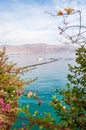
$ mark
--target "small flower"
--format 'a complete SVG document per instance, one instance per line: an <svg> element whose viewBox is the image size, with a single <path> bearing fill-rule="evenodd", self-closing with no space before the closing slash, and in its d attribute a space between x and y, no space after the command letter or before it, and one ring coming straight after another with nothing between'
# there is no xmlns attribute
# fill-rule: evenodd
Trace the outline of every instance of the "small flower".
<svg viewBox="0 0 86 130"><path fill-rule="evenodd" d="M24 92L20 90L18 90L17 89L16 94L20 95L24 94Z"/></svg>
<svg viewBox="0 0 86 130"><path fill-rule="evenodd" d="M19 90L18 91L17 89L16 94L19 94Z"/></svg>
<svg viewBox="0 0 86 130"><path fill-rule="evenodd" d="M7 104L6 107L8 111L10 108L10 104Z"/></svg>
<svg viewBox="0 0 86 130"><path fill-rule="evenodd" d="M12 92L15 93L15 90Z"/></svg>
<svg viewBox="0 0 86 130"><path fill-rule="evenodd" d="M3 122L0 121L0 126L3 125Z"/></svg>
<svg viewBox="0 0 86 130"><path fill-rule="evenodd" d="M64 111L66 108L66 106L63 106Z"/></svg>
<svg viewBox="0 0 86 130"><path fill-rule="evenodd" d="M11 95L12 98L14 95Z"/></svg>
<svg viewBox="0 0 86 130"><path fill-rule="evenodd" d="M75 10L71 8L65 8L64 10L69 14L73 12Z"/></svg>
<svg viewBox="0 0 86 130"><path fill-rule="evenodd" d="M42 104L42 100L39 100L38 103L38 105L41 105Z"/></svg>
<svg viewBox="0 0 86 130"><path fill-rule="evenodd" d="M24 95L24 92L22 90L22 95Z"/></svg>
<svg viewBox="0 0 86 130"><path fill-rule="evenodd" d="M29 98L31 97L33 93L32 94L32 90L30 90L27 95L28 99Z"/></svg>
<svg viewBox="0 0 86 130"><path fill-rule="evenodd" d="M4 90L1 90L1 92L4 92Z"/></svg>
<svg viewBox="0 0 86 130"><path fill-rule="evenodd" d="M4 102L1 106L2 111L5 111L5 105Z"/></svg>
<svg viewBox="0 0 86 130"><path fill-rule="evenodd" d="M63 15L63 12L59 10L57 13L59 15Z"/></svg>
<svg viewBox="0 0 86 130"><path fill-rule="evenodd" d="M0 103L3 103L3 98L0 98Z"/></svg>

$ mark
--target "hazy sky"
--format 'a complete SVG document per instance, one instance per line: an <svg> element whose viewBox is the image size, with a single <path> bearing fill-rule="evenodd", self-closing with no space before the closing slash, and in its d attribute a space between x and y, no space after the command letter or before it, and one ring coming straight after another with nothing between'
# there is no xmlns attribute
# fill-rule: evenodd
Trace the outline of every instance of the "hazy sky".
<svg viewBox="0 0 86 130"><path fill-rule="evenodd" d="M16 45L32 43L43 43L54 44L58 44L57 38L58 36L57 31L57 27L60 23L59 17L53 17L48 14L45 13L45 11L47 11L56 14L56 12L60 9L65 7L69 7L73 8L77 10L78 9L82 10L83 14L83 21L86 21L86 14L85 10L86 6L86 0L0 0L0 44L7 44Z"/></svg>

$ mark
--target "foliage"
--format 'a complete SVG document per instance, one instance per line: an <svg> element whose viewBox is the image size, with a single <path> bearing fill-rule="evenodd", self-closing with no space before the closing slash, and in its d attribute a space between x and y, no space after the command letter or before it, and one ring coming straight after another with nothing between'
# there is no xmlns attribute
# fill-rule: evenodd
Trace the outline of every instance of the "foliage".
<svg viewBox="0 0 86 130"><path fill-rule="evenodd" d="M75 11L71 9L66 9L64 10L68 13L67 14L63 14L67 16L64 19L63 27L59 27L60 31L60 34L65 36L66 38L67 39L71 41L70 43L74 44L74 43L79 45L80 46L76 51L76 57L75 61L76 61L75 65L73 67L70 63L69 66L70 74L68 74L68 78L67 76L69 83L68 81L67 86L66 88L61 90L57 89L56 92L57 92L63 97L61 101L56 97L56 95L53 96L51 104L55 109L57 114L58 117L59 115L60 123L63 124L64 124L64 126L73 130L85 130L86 128L86 48L85 46L86 42L84 36L82 36L86 31L83 31L82 28L83 26L81 24L81 12L79 11L73 12L73 14L78 13L79 13L80 19L79 18L80 25L79 23L78 30L79 30L77 34L73 35L67 34L67 29L72 27L76 28L78 26L69 26L67 22L66 23L66 18L68 18L69 12ZM58 15L60 15L59 12Z"/></svg>
<svg viewBox="0 0 86 130"><path fill-rule="evenodd" d="M60 120L61 124L64 124L65 126L74 130L78 129L79 130L85 130L86 128L86 48L83 47L85 46L83 46L78 49L77 48L76 55L77 55L76 59L77 65L73 67L70 65L69 64L69 68L71 72L71 74L68 74L68 78L69 82L66 89L58 90L56 91L59 92L63 97L64 98L60 101L59 102L55 95L54 97L53 95L53 99L51 103L51 104L56 110L58 116L60 116Z"/></svg>
<svg viewBox="0 0 86 130"><path fill-rule="evenodd" d="M11 125L15 119L15 117L17 110L18 104L17 102L20 96L24 94L24 91L23 93L25 86L25 84L29 84L31 82L25 82L20 78L20 74L25 74L23 73L27 71L27 67L24 67L20 68L15 66L17 65L11 62L9 62L8 58L5 53L5 48L2 49L4 50L0 52L0 125L2 126L3 124L7 126ZM11 117L11 118L7 115L8 113ZM7 128L8 130L8 127Z"/></svg>
<svg viewBox="0 0 86 130"><path fill-rule="evenodd" d="M46 113L46 111L43 116L43 117L40 118L38 115L40 113L38 111L34 111L34 112L32 115L29 111L29 105L23 108L19 109L19 112L24 112L26 114L27 118L24 118L29 121L28 125L27 126L27 130L28 130L34 127L34 126L38 126L40 130L44 128L46 128L48 130L48 129L51 130L55 130L55 127L57 128L58 127L55 123L55 119L53 117L52 118L50 113ZM54 122L54 126L55 126L53 129L53 124Z"/></svg>

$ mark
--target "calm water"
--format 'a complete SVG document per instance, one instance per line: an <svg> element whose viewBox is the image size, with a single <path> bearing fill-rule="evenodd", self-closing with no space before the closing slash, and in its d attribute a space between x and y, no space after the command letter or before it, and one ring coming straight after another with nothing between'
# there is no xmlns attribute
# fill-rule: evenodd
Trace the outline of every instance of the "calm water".
<svg viewBox="0 0 86 130"><path fill-rule="evenodd" d="M56 62L51 63L35 67L37 68L31 72L26 73L24 76L24 78L28 78L26 79L38 77L38 80L32 83L28 86L26 86L26 88L25 93L26 93L30 90L34 91L32 92L37 92L40 98L42 99L43 103L39 106L37 105L37 101L36 101L32 99L27 99L29 98L23 96L18 100L19 104L24 105L22 106L30 104L30 111L32 114L34 110L38 110L39 112L39 116L42 116L43 114L43 112L51 112L51 115L54 116L55 116L55 112L52 107L48 105L51 99L53 94L55 94L55 92L56 88L60 88L60 89L66 86L67 81L68 65L66 64L71 63L73 64L74 54L68 53L60 53L62 54L56 53L58 54L47 54L45 55L41 54L41 56L43 59L42 61L38 61L37 58L40 56L38 55L10 55L10 57L11 61L16 62L18 66L25 66L41 62L48 61L50 57L51 58L58 58L58 61ZM18 128L22 127L22 122L25 122L23 121L18 119L13 125L11 129L12 130L14 130L14 128ZM60 99L60 97L58 94L58 99ZM37 130L35 127L34 130ZM27 123L26 121L25 123Z"/></svg>

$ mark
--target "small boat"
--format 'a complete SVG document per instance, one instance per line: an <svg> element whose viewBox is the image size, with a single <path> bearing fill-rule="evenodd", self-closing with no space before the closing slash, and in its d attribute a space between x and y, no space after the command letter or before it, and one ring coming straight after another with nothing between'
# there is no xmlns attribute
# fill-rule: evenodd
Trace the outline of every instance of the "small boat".
<svg viewBox="0 0 86 130"><path fill-rule="evenodd" d="M39 61L43 60L44 59L40 56L36 59Z"/></svg>

